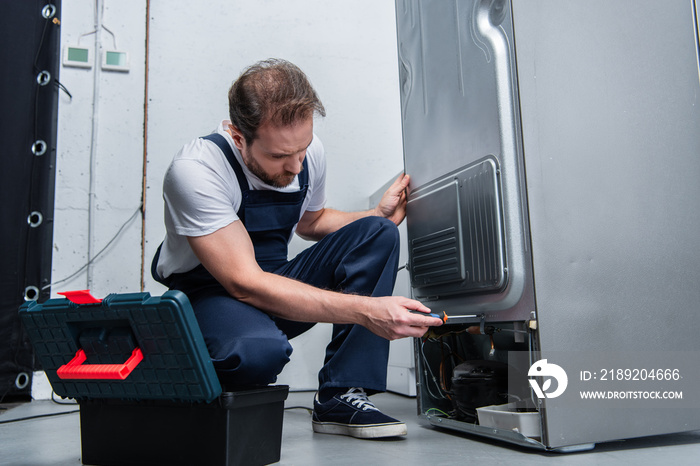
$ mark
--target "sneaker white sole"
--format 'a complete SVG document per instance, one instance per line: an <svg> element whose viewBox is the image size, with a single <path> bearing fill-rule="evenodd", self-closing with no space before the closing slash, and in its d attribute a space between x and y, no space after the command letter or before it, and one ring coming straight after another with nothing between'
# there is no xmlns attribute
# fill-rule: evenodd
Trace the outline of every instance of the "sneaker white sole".
<svg viewBox="0 0 700 466"><path fill-rule="evenodd" d="M405 423L380 424L372 425L353 425L325 422L312 421L313 431L319 433L341 435L351 436L357 438L367 439L404 436L407 434L407 428Z"/></svg>

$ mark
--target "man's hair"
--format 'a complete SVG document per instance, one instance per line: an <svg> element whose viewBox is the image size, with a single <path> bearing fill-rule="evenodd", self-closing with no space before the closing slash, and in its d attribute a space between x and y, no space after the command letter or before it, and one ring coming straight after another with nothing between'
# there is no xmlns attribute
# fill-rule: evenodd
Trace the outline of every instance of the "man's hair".
<svg viewBox="0 0 700 466"><path fill-rule="evenodd" d="M260 126L269 122L275 125L289 125L314 116L315 113L325 117L325 109L306 76L296 65L282 59L268 59L256 63L245 69L229 90L229 114L232 125L240 131L248 144L252 143Z"/></svg>

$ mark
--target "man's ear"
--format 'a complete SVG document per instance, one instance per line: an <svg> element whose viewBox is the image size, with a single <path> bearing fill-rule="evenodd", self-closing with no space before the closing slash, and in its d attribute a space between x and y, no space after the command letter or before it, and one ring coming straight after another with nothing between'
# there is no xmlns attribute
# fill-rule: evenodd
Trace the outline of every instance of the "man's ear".
<svg viewBox="0 0 700 466"><path fill-rule="evenodd" d="M230 124L228 130L232 137L234 144L239 151L243 150L245 143L245 139L241 132L234 126Z"/></svg>

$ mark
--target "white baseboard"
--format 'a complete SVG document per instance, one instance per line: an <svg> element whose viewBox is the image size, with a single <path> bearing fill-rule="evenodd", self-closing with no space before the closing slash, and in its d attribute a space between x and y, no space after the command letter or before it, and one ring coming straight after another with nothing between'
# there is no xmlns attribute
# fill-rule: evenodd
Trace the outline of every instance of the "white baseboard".
<svg viewBox="0 0 700 466"><path fill-rule="evenodd" d="M44 371L36 371L33 373L32 382L31 395L33 400L51 400L52 388Z"/></svg>

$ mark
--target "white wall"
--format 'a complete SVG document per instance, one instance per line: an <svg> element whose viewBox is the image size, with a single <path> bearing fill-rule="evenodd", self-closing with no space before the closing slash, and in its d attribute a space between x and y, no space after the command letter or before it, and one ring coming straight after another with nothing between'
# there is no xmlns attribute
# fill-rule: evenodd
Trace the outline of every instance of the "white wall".
<svg viewBox="0 0 700 466"><path fill-rule="evenodd" d="M161 185L163 173L173 155L186 141L211 131L220 119L227 118L227 89L243 68L257 60L272 57L288 58L307 73L327 109L327 118L317 121L315 129L323 141L328 155L328 206L346 210L365 209L370 195L403 168L394 10L393 1L274 0L235 2L219 0L204 2L154 0L150 1L147 112L144 108L146 46L146 1L104 0L104 25L116 35L118 48L130 52L131 68L128 73L102 71L99 83L95 185L96 205L94 251L101 249L140 205L145 117L147 163L146 168L145 243L142 249L140 217L126 227L121 235L94 265L92 290L98 298L110 293L141 290L141 255L144 251L145 290L157 295L166 290L149 277L150 260L164 234ZM59 127L53 280L59 280L81 267L86 262L93 76L93 70L62 67L60 80L74 95L72 102L62 95L59 107ZM297 388L314 388L329 331L326 325L292 341L296 351L280 380ZM94 30L94 0L64 0L61 27L63 44L76 44L80 35ZM53 292L86 287L86 277L85 273L54 288ZM305 242L294 239L291 250L293 254L305 247ZM112 36L103 30L102 43L112 49ZM94 45L94 35L81 37L80 45Z"/></svg>
<svg viewBox="0 0 700 466"><path fill-rule="evenodd" d="M69 276L87 262L88 240L88 203L90 188L91 150L95 153L96 162L94 174L95 199L93 252L101 250L140 205L142 194L143 138L144 117L143 106L145 66L145 2L131 1L106 1L104 5L104 25L115 34L117 48L131 54L131 68L128 73L101 71L99 75L95 140L92 144L94 75L96 67L88 69L61 67L60 80L73 95L72 100L60 92L54 230L54 243L52 281L57 281ZM95 295L101 297L111 292L139 291L141 284L141 220L140 214L94 264L92 289ZM95 57L95 34L88 34L94 30L95 0L72 0L64 2L61 21L61 44L87 46ZM80 289L88 287L86 270L73 279L52 287L52 292ZM114 40L107 31L101 30L101 42L105 48L114 49Z"/></svg>

